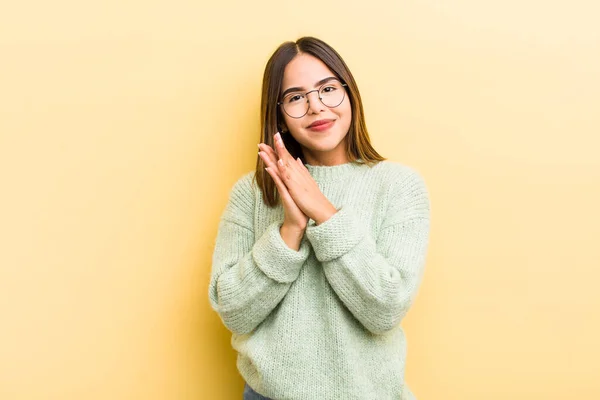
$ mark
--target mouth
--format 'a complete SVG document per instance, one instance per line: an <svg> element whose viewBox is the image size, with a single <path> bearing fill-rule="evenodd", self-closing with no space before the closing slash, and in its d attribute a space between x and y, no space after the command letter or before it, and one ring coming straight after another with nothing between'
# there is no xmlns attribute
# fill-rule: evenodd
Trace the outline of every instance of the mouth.
<svg viewBox="0 0 600 400"><path fill-rule="evenodd" d="M313 122L312 124L307 127L307 129L318 131L322 131L327 129L333 125L335 121L336 120L327 119L323 119L325 120L321 120Z"/></svg>

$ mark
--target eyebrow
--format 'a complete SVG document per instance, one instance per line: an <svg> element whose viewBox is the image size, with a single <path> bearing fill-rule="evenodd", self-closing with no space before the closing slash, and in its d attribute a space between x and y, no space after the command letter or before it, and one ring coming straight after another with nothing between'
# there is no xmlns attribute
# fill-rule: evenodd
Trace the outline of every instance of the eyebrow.
<svg viewBox="0 0 600 400"><path fill-rule="evenodd" d="M302 87L292 87L287 89L286 89L281 96L281 98L285 97L288 93L293 92L302 91L306 89ZM315 83L314 87L318 87L331 80L340 80L337 78L332 76L322 79Z"/></svg>

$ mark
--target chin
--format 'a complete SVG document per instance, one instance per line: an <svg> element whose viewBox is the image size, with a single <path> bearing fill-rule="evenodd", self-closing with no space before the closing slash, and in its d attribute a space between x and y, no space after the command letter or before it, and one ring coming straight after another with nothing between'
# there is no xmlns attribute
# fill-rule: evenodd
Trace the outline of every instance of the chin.
<svg viewBox="0 0 600 400"><path fill-rule="evenodd" d="M307 147L312 150L314 151L323 152L329 152L333 151L338 148L341 144L342 143L338 142L333 144L329 143L310 143Z"/></svg>
<svg viewBox="0 0 600 400"><path fill-rule="evenodd" d="M300 144L305 147L311 150L316 151L323 152L327 152L331 151L335 149L339 146L344 144L345 135L341 135L337 132L324 132L320 133L308 132L307 133Z"/></svg>

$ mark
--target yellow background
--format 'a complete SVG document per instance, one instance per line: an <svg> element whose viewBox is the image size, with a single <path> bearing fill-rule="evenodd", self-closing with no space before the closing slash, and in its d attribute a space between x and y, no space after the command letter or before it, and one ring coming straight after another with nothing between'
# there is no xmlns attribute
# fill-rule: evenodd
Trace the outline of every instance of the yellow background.
<svg viewBox="0 0 600 400"><path fill-rule="evenodd" d="M219 217L233 182L255 166L260 88L264 64L279 43L305 35L319 36L337 49L347 61L361 89L373 144L385 157L416 167L426 179L432 199L432 233L424 284L404 324L408 339L407 381L420 400L459 399L600 399L600 294L600 153L600 4L594 1L343 1L101 1L15 1L0 8L0 399L241 399L242 381L236 371L230 336L208 304L207 291L212 250Z"/></svg>

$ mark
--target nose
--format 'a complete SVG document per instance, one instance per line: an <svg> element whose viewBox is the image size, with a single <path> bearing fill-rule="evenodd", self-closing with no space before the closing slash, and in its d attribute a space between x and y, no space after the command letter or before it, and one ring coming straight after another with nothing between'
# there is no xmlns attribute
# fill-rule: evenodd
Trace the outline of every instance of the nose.
<svg viewBox="0 0 600 400"><path fill-rule="evenodd" d="M324 104L322 103L320 99L318 90L314 90L312 91L307 93L306 96L307 101L308 105L308 112L317 114L324 110ZM312 99L311 100L310 95L314 92Z"/></svg>

